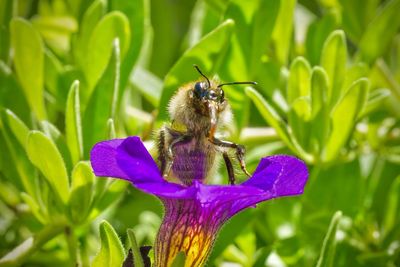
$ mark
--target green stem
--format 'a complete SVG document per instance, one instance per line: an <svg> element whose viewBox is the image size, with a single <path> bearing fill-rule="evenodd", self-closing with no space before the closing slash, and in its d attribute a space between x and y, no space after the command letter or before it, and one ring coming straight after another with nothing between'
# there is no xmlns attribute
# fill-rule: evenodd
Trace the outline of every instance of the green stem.
<svg viewBox="0 0 400 267"><path fill-rule="evenodd" d="M64 233L65 231L65 236L68 247L70 263L71 263L71 266L78 266L78 261L77 257L78 249L78 241L73 231L70 227L66 227Z"/></svg>
<svg viewBox="0 0 400 267"><path fill-rule="evenodd" d="M0 260L0 267L11 266L19 266L31 255L39 249L46 243L62 232L64 228L62 225L48 225L39 232L33 236L27 239L3 257Z"/></svg>

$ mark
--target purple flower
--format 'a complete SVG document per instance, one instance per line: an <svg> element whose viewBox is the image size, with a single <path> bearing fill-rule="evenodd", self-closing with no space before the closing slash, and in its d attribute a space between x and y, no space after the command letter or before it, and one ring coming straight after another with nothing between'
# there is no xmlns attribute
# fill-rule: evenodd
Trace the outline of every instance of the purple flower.
<svg viewBox="0 0 400 267"><path fill-rule="evenodd" d="M252 177L238 185L207 185L195 180L191 186L187 186L170 182L164 180L156 164L144 146L139 137L129 137L125 139L117 139L97 143L91 151L91 163L96 176L116 177L129 181L137 188L147 193L157 196L163 203L165 207L165 215L157 236L155 247L155 266L170 266L177 253L183 251L186 255L186 266L201 266L207 258L220 228L227 220L245 208L253 207L258 203L270 199L285 196L302 194L308 177L308 171L306 165L295 157L284 155L279 155L263 158L260 162Z"/></svg>

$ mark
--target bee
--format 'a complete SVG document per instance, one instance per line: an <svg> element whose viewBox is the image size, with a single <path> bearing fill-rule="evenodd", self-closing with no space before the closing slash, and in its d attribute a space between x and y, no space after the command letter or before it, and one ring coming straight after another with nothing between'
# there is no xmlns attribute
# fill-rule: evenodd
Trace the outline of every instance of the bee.
<svg viewBox="0 0 400 267"><path fill-rule="evenodd" d="M235 184L235 176L232 163L228 153L228 149L234 149L236 153L236 157L243 172L248 176L250 175L246 168L244 159L245 151L244 146L228 141L218 139L215 135L218 130L229 125L232 116L232 112L229 104L224 94L223 86L235 84L257 84L254 82L234 82L218 84L216 80L210 80L201 71L198 66L194 65L194 67L205 80L199 80L188 84L180 88L171 99L168 108L171 121L170 125L164 125L158 133L158 147L160 168L165 179L177 179L185 185L189 185L195 180L204 181L217 165L216 154L221 152L227 169L230 184Z"/></svg>

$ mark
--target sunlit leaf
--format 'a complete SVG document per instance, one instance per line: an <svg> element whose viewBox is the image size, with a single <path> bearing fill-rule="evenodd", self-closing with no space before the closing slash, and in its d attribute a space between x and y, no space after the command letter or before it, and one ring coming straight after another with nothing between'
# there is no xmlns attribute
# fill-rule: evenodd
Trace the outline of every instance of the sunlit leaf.
<svg viewBox="0 0 400 267"><path fill-rule="evenodd" d="M11 23L10 27L12 46L14 50L14 63L18 79L23 89L28 102L38 119L45 119L47 115L44 104L43 86L44 84L43 80L44 62L44 49L42 41L38 33L29 22L21 18L14 18Z"/></svg>
<svg viewBox="0 0 400 267"><path fill-rule="evenodd" d="M344 31L338 30L331 33L325 42L321 56L321 65L325 70L328 76L329 80L329 88L328 92L327 97L331 106L333 106L343 94L342 86L345 76L347 56L347 50L345 36Z"/></svg>
<svg viewBox="0 0 400 267"><path fill-rule="evenodd" d="M89 91L86 95L91 95L92 89L104 74L102 73L107 72L106 68L109 61L112 60L113 43L116 38L119 40L120 58L124 58L129 48L131 31L129 25L129 20L124 14L118 11L112 11L102 18L93 31L88 44L88 49L86 57L85 68L84 69L89 86Z"/></svg>
<svg viewBox="0 0 400 267"><path fill-rule="evenodd" d="M107 120L115 116L118 95L120 71L120 51L118 38L114 41L113 52L106 70L96 86L87 107L83 117L83 125L84 155L87 155L92 146L97 142L101 140L105 140L107 137Z"/></svg>
<svg viewBox="0 0 400 267"><path fill-rule="evenodd" d="M58 195L65 204L69 197L69 184L68 177L65 165L62 157L60 153L55 145L49 137L38 131L31 131L27 138L27 143L26 148L28 156L31 161L43 174L53 189Z"/></svg>
<svg viewBox="0 0 400 267"><path fill-rule="evenodd" d="M350 88L333 110L331 115L332 119L332 130L325 149L324 157L326 161L333 160L338 154L348 139L355 125L355 121L362 110L366 102L369 88L369 84L368 80L363 78L356 81Z"/></svg>
<svg viewBox="0 0 400 267"><path fill-rule="evenodd" d="M117 234L111 225L108 222L104 221L99 225L101 244L100 250L94 259L91 265L93 267L98 267L121 266L124 261L125 257L126 256L121 242Z"/></svg>
<svg viewBox="0 0 400 267"><path fill-rule="evenodd" d="M72 182L71 187L71 196L68 203L70 215L73 222L78 223L83 222L86 218L90 209L93 192L93 186L95 177L93 173L92 169L89 163L80 161L76 164L72 172L71 178Z"/></svg>
<svg viewBox="0 0 400 267"><path fill-rule="evenodd" d="M71 154L72 159L72 163L75 164L82 158L83 154L83 148L82 131L80 110L79 89L79 81L75 81L71 86L68 96L66 107L66 116L65 123L66 139L69 150Z"/></svg>
<svg viewBox="0 0 400 267"><path fill-rule="evenodd" d="M308 61L301 57L297 57L292 63L290 67L290 71L289 76L287 90L287 101L290 106L296 99L302 97L306 97L310 96L310 92L311 88L310 84L311 68Z"/></svg>

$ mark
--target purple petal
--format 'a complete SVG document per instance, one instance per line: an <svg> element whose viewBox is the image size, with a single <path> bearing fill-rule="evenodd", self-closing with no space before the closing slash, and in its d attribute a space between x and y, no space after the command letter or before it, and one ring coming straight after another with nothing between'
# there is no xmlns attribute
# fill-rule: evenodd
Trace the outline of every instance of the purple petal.
<svg viewBox="0 0 400 267"><path fill-rule="evenodd" d="M190 198L194 193L193 188L187 188L178 184L168 182L163 179L157 165L152 158L143 144L139 137L134 136L123 139L116 139L97 143L93 148L91 152L91 161L92 167L96 176L102 176L120 178L131 182L134 186L143 191L160 197L177 198Z"/></svg>
<svg viewBox="0 0 400 267"><path fill-rule="evenodd" d="M129 181L130 179L119 167L116 161L116 149L125 139L114 139L97 143L92 149L90 153L90 159L92 167L96 176L110 177L114 177L124 179Z"/></svg>
<svg viewBox="0 0 400 267"><path fill-rule="evenodd" d="M160 197L179 198L190 198L194 193L193 189L174 183L170 183L163 179L157 165L143 144L139 137L133 136L125 139L117 148L116 161L121 170L129 176L129 180L134 186L143 191Z"/></svg>
<svg viewBox="0 0 400 267"><path fill-rule="evenodd" d="M262 159L252 177L241 185L247 186L253 186L269 192L275 197L302 194L309 175L307 168L304 162L292 156L286 155L277 155L268 157Z"/></svg>

